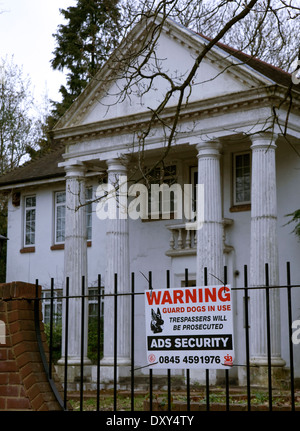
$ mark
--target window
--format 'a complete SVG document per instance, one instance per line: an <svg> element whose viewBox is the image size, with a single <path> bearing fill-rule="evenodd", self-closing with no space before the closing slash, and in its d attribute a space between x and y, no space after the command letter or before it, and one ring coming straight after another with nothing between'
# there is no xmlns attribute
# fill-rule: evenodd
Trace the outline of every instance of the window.
<svg viewBox="0 0 300 431"><path fill-rule="evenodd" d="M42 293L42 305L43 319L44 323L50 323L51 315L51 290L43 290ZM61 321L62 311L62 290L55 290L53 296L53 320L56 324L57 323Z"/></svg>
<svg viewBox="0 0 300 431"><path fill-rule="evenodd" d="M251 160L250 153L248 152L246 153L242 153L234 154L234 163L233 172L234 176L233 191L233 204L238 205L249 204L251 200Z"/></svg>
<svg viewBox="0 0 300 431"><path fill-rule="evenodd" d="M56 192L55 195L55 242L56 244L63 243L65 239L65 211L66 195L65 191L60 191L62 192Z"/></svg>
<svg viewBox="0 0 300 431"><path fill-rule="evenodd" d="M179 200L178 192L175 188L171 189L173 184L176 188L176 164L162 168L155 168L151 174L149 185L150 186L148 196L148 210L149 218L154 219L169 218L173 218L177 208L177 204ZM161 185L165 185L165 190L162 189Z"/></svg>
<svg viewBox="0 0 300 431"><path fill-rule="evenodd" d="M97 288L90 288L89 287L88 292L89 297L88 302L89 311L88 312L89 318L97 318L98 316L98 307L99 289ZM103 297L104 296L100 296L100 311L100 317L103 316L104 312L104 301ZM105 292L103 292L103 287L101 287L100 290L100 295L101 295Z"/></svg>
<svg viewBox="0 0 300 431"><path fill-rule="evenodd" d="M191 178L192 190L192 204L191 204L193 213L194 212L195 214L197 210L197 194L198 176L198 167L191 167L190 174Z"/></svg>
<svg viewBox="0 0 300 431"><path fill-rule="evenodd" d="M36 219L36 197L34 196L27 196L29 197L25 197L25 216L24 227L25 225L24 234L24 245L27 246L31 246L35 244Z"/></svg>
<svg viewBox="0 0 300 431"><path fill-rule="evenodd" d="M87 235L87 239L89 242L92 238L92 204L91 200L93 199L93 189L94 188L90 187L86 189L86 221Z"/></svg>
<svg viewBox="0 0 300 431"><path fill-rule="evenodd" d="M188 280L187 284L185 280L181 280L181 287L193 287L197 286L196 281L197 280Z"/></svg>
<svg viewBox="0 0 300 431"><path fill-rule="evenodd" d="M53 323L61 323L62 313L62 303L63 291L60 289L55 289L53 293L53 298L51 298L51 294L51 290L46 289L42 291L42 303L43 323L50 323L51 317L51 299L53 300ZM88 314L89 318L98 318L98 294L99 290L96 286L95 288L91 287L93 288L88 288ZM103 296L100 296L100 317L102 317L104 312L104 301ZM103 295L103 286L100 290L100 295Z"/></svg>
<svg viewBox="0 0 300 431"><path fill-rule="evenodd" d="M65 219L66 197L66 191L55 192L55 243L58 244L64 243L65 239ZM91 241L92 235L92 203L90 202L85 206L86 212L87 239ZM86 200L87 202L92 200L92 195L93 189L91 187L86 189Z"/></svg>

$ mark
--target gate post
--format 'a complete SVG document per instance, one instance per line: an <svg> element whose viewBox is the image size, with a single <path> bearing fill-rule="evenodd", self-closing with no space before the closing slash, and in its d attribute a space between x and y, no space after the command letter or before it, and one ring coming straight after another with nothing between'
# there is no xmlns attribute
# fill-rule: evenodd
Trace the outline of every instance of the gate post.
<svg viewBox="0 0 300 431"><path fill-rule="evenodd" d="M62 410L62 406L58 401L48 380L44 367L38 344L35 323L35 307L36 285L20 282L13 282L0 285L0 317L2 332L2 336L0 340L0 411L17 411L24 410L43 411ZM39 311L39 318L41 340L47 351L45 332L43 332L42 315ZM55 373L51 374L62 395L62 389ZM3 324L5 324L5 333L3 333Z"/></svg>

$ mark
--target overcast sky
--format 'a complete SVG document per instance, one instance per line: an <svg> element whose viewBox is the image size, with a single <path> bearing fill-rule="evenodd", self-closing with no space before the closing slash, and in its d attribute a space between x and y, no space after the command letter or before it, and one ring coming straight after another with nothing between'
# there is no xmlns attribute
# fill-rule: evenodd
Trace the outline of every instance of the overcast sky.
<svg viewBox="0 0 300 431"><path fill-rule="evenodd" d="M30 77L35 97L39 102L47 91L49 99L61 100L58 92L60 85L64 83L64 75L60 72L51 70L50 62L55 45L55 40L52 34L56 32L58 25L64 22L63 16L59 13L60 8L65 9L77 3L76 0L0 0L0 37L0 57L3 58L7 55L10 58L13 53L15 62L18 66L22 66L24 74Z"/></svg>

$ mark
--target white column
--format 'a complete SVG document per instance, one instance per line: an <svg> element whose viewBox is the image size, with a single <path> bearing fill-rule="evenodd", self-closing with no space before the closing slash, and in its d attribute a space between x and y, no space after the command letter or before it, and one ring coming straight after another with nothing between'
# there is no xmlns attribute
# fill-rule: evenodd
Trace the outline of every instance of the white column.
<svg viewBox="0 0 300 431"><path fill-rule="evenodd" d="M87 282L87 251L86 228L85 193L85 168L83 164L79 162L76 165L66 166L66 196L65 219L65 241L64 252L65 278L69 278L69 296L82 296L82 276L85 276L85 294L87 294L86 290ZM82 305L81 298L69 298L68 340L68 363L72 365L79 364L81 359L81 325ZM85 310L84 359L85 363L89 362L87 358L87 319L88 315L87 300L85 300ZM65 334L63 331L62 352L62 358L60 362L64 362L65 348ZM63 302L63 327L65 322L65 299ZM64 287L64 295L66 292L66 287Z"/></svg>
<svg viewBox="0 0 300 431"><path fill-rule="evenodd" d="M268 133L262 133L252 137L252 174L251 197L251 231L250 254L250 286L265 286L266 281L265 272L265 264L269 264L269 286L275 286L279 284L278 265L277 218L276 174L275 151L276 147L275 143L276 137ZM266 294L264 289L252 289L250 302L251 308L251 359L254 364L267 365L267 343L266 320ZM281 358L280 333L280 314L279 289L270 289L271 345L272 365L285 365Z"/></svg>
<svg viewBox="0 0 300 431"><path fill-rule="evenodd" d="M129 252L129 236L127 212L125 206L127 202L126 173L127 172L125 164L117 159L107 160L108 170L108 184L114 188L116 192L116 196L109 199L116 199L116 212L112 211L107 221L107 230L106 234L107 244L107 251L106 255L107 263L107 267L105 281L105 294L109 294L114 293L115 279L115 274L117 274L117 294L130 293ZM130 324L131 320L130 309L130 296L126 295L119 295L117 299L117 366L130 365ZM114 364L114 301L113 297L105 297L104 308L104 356L100 364L109 366Z"/></svg>
<svg viewBox="0 0 300 431"><path fill-rule="evenodd" d="M199 214L204 210L204 214L203 225L197 230L197 285L204 285L204 268L207 267L208 279L208 284L221 284L217 279L223 280L223 233L222 210L221 178L220 173L220 144L216 141L197 144L198 156L198 185L204 184L204 209L199 207L203 204L198 201L197 216L199 221Z"/></svg>

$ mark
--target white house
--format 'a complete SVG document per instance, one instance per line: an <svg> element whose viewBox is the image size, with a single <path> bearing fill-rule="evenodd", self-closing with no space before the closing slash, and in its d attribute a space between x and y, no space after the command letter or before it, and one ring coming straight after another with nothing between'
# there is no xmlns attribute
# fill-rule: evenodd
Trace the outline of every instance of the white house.
<svg viewBox="0 0 300 431"><path fill-rule="evenodd" d="M183 190L184 184L201 185L204 198L203 205L197 205L203 221L200 229L187 230L185 212L180 213L179 200L171 204L171 216L166 218L160 207L146 215L141 213L136 219L128 214L101 220L98 203L83 205L86 198L95 199L98 188L104 182L115 185L122 177L128 179L128 188L132 185L132 174L138 180L140 160L150 168L162 157L165 146L165 131L176 113L177 97L172 98L147 136L141 149L139 135L146 129L152 110L163 100L167 79L156 77L143 95L140 91L150 82L145 78L137 85L128 86L126 94L120 92L129 82L123 67L124 59L137 55L136 66L145 59L145 52L139 52L140 45L149 27L140 22L58 123L54 131L55 147L52 151L3 176L0 180L0 190L9 192L7 262L7 281L20 280L33 283L37 278L45 290L49 288L50 278L54 278L56 288L64 288L66 276L70 279L70 295L81 295L82 275L90 287L96 284L97 275L101 274L106 294L114 290L114 274L118 273L118 292L130 292L130 273L136 273L136 290L142 292L148 288L147 275L152 270L154 288L165 287L166 270L170 271L171 287L183 286L187 268L191 284L204 285L204 267L208 269L208 285L223 280L223 266L227 266L228 282L234 288L244 286L243 269L246 264L249 269L248 285L252 287L265 285L265 263L269 265L270 286L286 285L286 261L291 263L292 283L300 283L299 259L300 245L286 216L300 206L300 86L292 82L292 76L275 67L219 44L211 49L201 63L189 92L188 103L184 103L180 112L178 127L170 151L154 172L158 179L164 170L163 181L168 184L176 182ZM181 83L187 75L196 57L207 43L207 39L167 19L144 74L159 70ZM281 367L289 367L286 307L286 292L275 288L270 297L272 314L272 364ZM251 359L254 364L265 365L267 360L267 343L265 334L265 296L253 288L250 301ZM130 359L130 296L123 296L118 303L118 365L128 366ZM243 295L235 291L233 295L236 364L245 364ZM136 298L136 366L145 366L145 329L143 296ZM110 369L113 361L113 322L112 303L107 300L104 308L105 330L103 367ZM71 342L68 353L70 363L77 364L80 356L80 308L74 305L71 311ZM299 319L299 294L295 288L293 299L293 319ZM299 347L295 346L296 376L300 377ZM232 370L243 384L242 366ZM139 195L132 192L129 203Z"/></svg>

